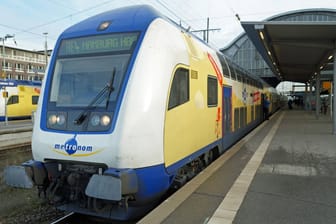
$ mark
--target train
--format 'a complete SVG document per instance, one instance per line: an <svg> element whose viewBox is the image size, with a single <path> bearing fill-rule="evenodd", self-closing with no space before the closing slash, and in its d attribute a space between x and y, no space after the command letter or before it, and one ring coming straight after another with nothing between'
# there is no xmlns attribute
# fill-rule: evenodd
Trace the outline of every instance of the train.
<svg viewBox="0 0 336 224"><path fill-rule="evenodd" d="M41 82L39 81L17 80L0 80L0 121L5 121L6 115L8 120L30 119L37 107L39 95L40 94Z"/></svg>
<svg viewBox="0 0 336 224"><path fill-rule="evenodd" d="M57 40L50 62L49 68L43 81L34 126L32 140L32 159L19 166L6 167L5 174L6 183L11 186L28 188L36 186L40 194L60 209L67 211L118 220L130 220L139 218L152 209L170 189L178 189L228 149L234 143L263 121L263 102L266 95L270 101L270 113L279 108L278 93L259 78L241 69L222 54L148 5L136 5L112 10L89 18L72 26L64 31Z"/></svg>

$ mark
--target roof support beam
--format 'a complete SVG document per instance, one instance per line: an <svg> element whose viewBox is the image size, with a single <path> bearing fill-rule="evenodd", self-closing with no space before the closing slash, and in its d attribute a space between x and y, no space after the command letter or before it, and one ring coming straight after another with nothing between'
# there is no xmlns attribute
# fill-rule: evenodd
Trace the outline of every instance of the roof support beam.
<svg viewBox="0 0 336 224"><path fill-rule="evenodd" d="M333 44L334 43L325 41L307 40L302 40L296 39L298 40L275 40L270 43L270 44L274 45L283 46L299 47L310 48L316 48L331 49L333 48Z"/></svg>

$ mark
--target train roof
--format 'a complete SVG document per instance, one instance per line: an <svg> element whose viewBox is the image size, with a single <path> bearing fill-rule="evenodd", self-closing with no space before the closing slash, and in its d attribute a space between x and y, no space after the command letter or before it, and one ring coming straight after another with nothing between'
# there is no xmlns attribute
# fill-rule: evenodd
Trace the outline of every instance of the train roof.
<svg viewBox="0 0 336 224"><path fill-rule="evenodd" d="M145 31L154 19L161 18L181 29L211 48L213 48L210 45L194 34L158 11L150 5L134 5L136 6L131 6L119 8L104 12L88 18L72 26L67 29L61 34L61 38L69 38L81 36L86 36L98 34L109 33L113 32L115 33L119 32L140 31ZM99 30L99 26L104 22L111 22L107 29Z"/></svg>
<svg viewBox="0 0 336 224"><path fill-rule="evenodd" d="M61 38L69 38L80 35L81 36L106 33L115 32L123 32L134 31L136 30L141 31L146 30L149 25L154 19L159 18L169 19L165 16L160 13L152 7L148 5L135 5L137 6L132 6L115 9L93 16L78 23L70 27L63 32ZM105 30L100 30L99 27L103 22L110 22L110 24Z"/></svg>
<svg viewBox="0 0 336 224"><path fill-rule="evenodd" d="M14 87L19 85L32 86L41 86L41 81L36 81L20 80L0 80L0 88L5 87Z"/></svg>

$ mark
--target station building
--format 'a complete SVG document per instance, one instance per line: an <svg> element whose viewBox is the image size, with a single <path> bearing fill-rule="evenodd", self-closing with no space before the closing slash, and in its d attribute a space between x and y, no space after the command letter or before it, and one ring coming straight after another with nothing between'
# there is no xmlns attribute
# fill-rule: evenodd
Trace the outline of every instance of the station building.
<svg viewBox="0 0 336 224"><path fill-rule="evenodd" d="M1 75L0 79L28 80L42 80L45 72L46 66L46 60L45 56L44 51L33 51L21 49L13 47L5 46L4 48L0 44L0 67ZM5 52L2 50L5 49Z"/></svg>
<svg viewBox="0 0 336 224"><path fill-rule="evenodd" d="M270 68L263 58L258 52L246 33L244 33L239 36L230 44L226 47L219 50L230 58L241 67L262 78L271 85L275 87L282 81L274 73ZM292 11L277 15L276 15L265 20L266 21L280 21L309 22L325 22L336 21L336 10L332 9L308 9L304 10Z"/></svg>

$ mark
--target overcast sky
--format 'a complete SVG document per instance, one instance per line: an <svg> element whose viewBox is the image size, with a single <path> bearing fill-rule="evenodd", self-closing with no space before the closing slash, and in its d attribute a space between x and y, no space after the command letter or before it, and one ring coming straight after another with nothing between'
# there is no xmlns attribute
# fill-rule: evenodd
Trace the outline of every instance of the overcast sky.
<svg viewBox="0 0 336 224"><path fill-rule="evenodd" d="M84 19L96 14L109 10L129 5L142 4L147 4L151 5L164 14L180 24L180 20L185 27L190 26L192 30L206 29L207 16L210 20L210 28L217 28L221 30L210 33L210 41L213 46L217 48L221 48L227 45L235 39L243 31L235 15L238 14L242 21L258 21L263 20L278 14L294 10L312 8L332 8L336 9L336 0L255 0L251 1L247 0L141 0L33 0L0 0L0 37L4 37L7 34L15 34L16 47L31 50L42 50L44 46L45 37L43 33L48 32L48 48L52 49L59 34L68 27ZM6 45L15 46L13 40L10 39L5 42Z"/></svg>

